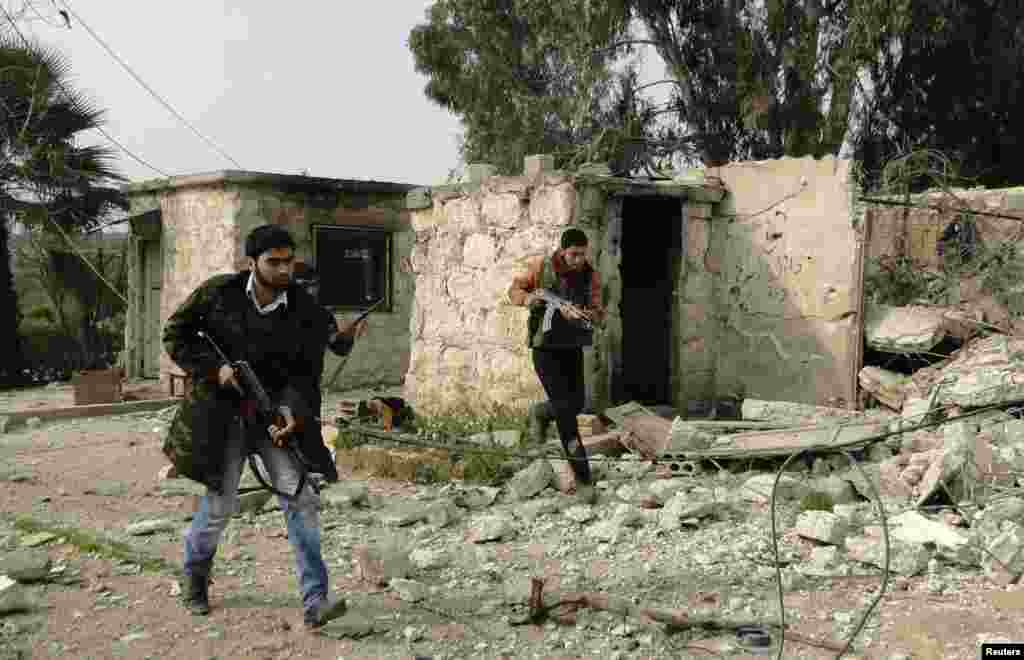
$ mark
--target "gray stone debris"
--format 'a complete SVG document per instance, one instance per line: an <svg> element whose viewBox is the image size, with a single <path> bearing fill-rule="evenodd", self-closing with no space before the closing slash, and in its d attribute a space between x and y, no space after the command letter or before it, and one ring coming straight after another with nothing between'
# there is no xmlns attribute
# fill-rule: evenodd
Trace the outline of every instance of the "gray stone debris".
<svg viewBox="0 0 1024 660"><path fill-rule="evenodd" d="M563 513L565 517L577 523L583 524L594 519L597 515L593 506L583 504L568 507Z"/></svg>
<svg viewBox="0 0 1024 660"><path fill-rule="evenodd" d="M321 492L321 501L324 506L339 508L345 508L356 506L365 505L368 500L368 488L365 483L357 482L346 482L344 483L337 483Z"/></svg>
<svg viewBox="0 0 1024 660"><path fill-rule="evenodd" d="M485 446L497 446L507 448L513 448L519 445L521 437L520 431L516 430L498 430L498 431L479 433L469 436L467 440L475 444Z"/></svg>
<svg viewBox="0 0 1024 660"><path fill-rule="evenodd" d="M420 502L411 501L397 503L389 509L381 513L379 517L382 524L387 527L401 527L410 525L427 519L427 506Z"/></svg>
<svg viewBox="0 0 1024 660"><path fill-rule="evenodd" d="M428 570L444 568L450 564L451 560L449 552L445 548L423 547L418 547L411 552L409 558L413 565L422 570Z"/></svg>
<svg viewBox="0 0 1024 660"><path fill-rule="evenodd" d="M27 583L48 580L52 563L46 552L37 550L18 550L0 560L0 575L5 575L9 578L18 582Z"/></svg>
<svg viewBox="0 0 1024 660"><path fill-rule="evenodd" d="M749 478L741 487L739 497L746 501L769 502L776 476L772 474L760 474ZM784 474L779 479L776 491L776 499L798 499L806 493L804 485L796 478Z"/></svg>
<svg viewBox="0 0 1024 660"><path fill-rule="evenodd" d="M427 507L425 519L428 525L438 528L443 528L450 525L459 519L460 515L459 509L451 499L447 498L443 498L432 503Z"/></svg>
<svg viewBox="0 0 1024 660"><path fill-rule="evenodd" d="M988 543L982 558L982 566L989 578L1001 585L1011 583L1024 573L1024 527L1013 522L1006 522L1001 533Z"/></svg>
<svg viewBox="0 0 1024 660"><path fill-rule="evenodd" d="M684 520L703 518L714 514L722 505L713 501L693 498L682 492L677 492L658 513L658 524L661 529L668 531L673 531L681 528Z"/></svg>
<svg viewBox="0 0 1024 660"><path fill-rule="evenodd" d="M426 585L415 580L403 578L396 578L391 580L389 585L392 590L396 592L401 600L408 602L418 602L426 599L430 594L430 588Z"/></svg>
<svg viewBox="0 0 1024 660"><path fill-rule="evenodd" d="M891 538L909 543L922 545L931 544L937 547L946 557L968 565L977 565L977 552L971 547L968 535L944 523L931 520L916 511L907 511L889 519Z"/></svg>
<svg viewBox="0 0 1024 660"><path fill-rule="evenodd" d="M809 489L811 492L823 494L828 496L834 505L849 504L859 502L859 498L855 489L849 481L838 476L833 475L816 479L810 482Z"/></svg>
<svg viewBox="0 0 1024 660"><path fill-rule="evenodd" d="M869 305L865 310L864 333L867 345L879 351L902 353L918 353L928 351L935 347L946 334L946 325L944 321L942 310L925 307L897 307L881 305Z"/></svg>
<svg viewBox="0 0 1024 660"><path fill-rule="evenodd" d="M931 552L923 545L908 543L904 541L891 540L889 566L891 571L897 574L910 577L921 573L926 567L931 556ZM857 561L883 568L885 561L885 546L882 539L875 537L851 537L846 539L846 548L847 556Z"/></svg>
<svg viewBox="0 0 1024 660"><path fill-rule="evenodd" d="M509 480L508 485L509 490L515 499L523 500L537 495L551 484L555 475L548 459L537 459L526 468L520 471Z"/></svg>
<svg viewBox="0 0 1024 660"><path fill-rule="evenodd" d="M481 486L479 487L455 487L453 499L457 506L473 510L482 509L488 507L493 504L500 492L500 488Z"/></svg>
<svg viewBox="0 0 1024 660"><path fill-rule="evenodd" d="M400 544L393 542L384 542L373 545L361 545L354 547L352 553L354 572L356 578L372 585L386 585L393 579L407 577L412 571L412 564L408 553Z"/></svg>
<svg viewBox="0 0 1024 660"><path fill-rule="evenodd" d="M0 416L0 434L6 433L10 424L11 419L7 416Z"/></svg>
<svg viewBox="0 0 1024 660"><path fill-rule="evenodd" d="M493 514L480 517L470 521L470 526L467 537L472 543L480 543L498 540L512 536L515 532L515 526L511 517L501 514Z"/></svg>
<svg viewBox="0 0 1024 660"><path fill-rule="evenodd" d="M25 588L16 581L0 573L0 617L10 614L29 611L34 608L32 602Z"/></svg>
<svg viewBox="0 0 1024 660"><path fill-rule="evenodd" d="M31 417L26 420L25 424L28 428L33 429L39 427L42 423L42 419L39 417Z"/></svg>
<svg viewBox="0 0 1024 660"><path fill-rule="evenodd" d="M538 517L542 515L553 514L569 505L560 501L564 498L551 497L549 498L538 499L518 504L513 510L514 515L525 522L533 522Z"/></svg>
<svg viewBox="0 0 1024 660"><path fill-rule="evenodd" d="M800 536L832 545L842 545L847 535L848 525L845 519L833 513L824 511L804 511L798 516L795 529Z"/></svg>
<svg viewBox="0 0 1024 660"><path fill-rule="evenodd" d="M176 532L179 528L179 523L173 520L165 519L156 519L150 520L142 521L128 525L125 529L126 533L132 536L142 536L156 533L171 532Z"/></svg>

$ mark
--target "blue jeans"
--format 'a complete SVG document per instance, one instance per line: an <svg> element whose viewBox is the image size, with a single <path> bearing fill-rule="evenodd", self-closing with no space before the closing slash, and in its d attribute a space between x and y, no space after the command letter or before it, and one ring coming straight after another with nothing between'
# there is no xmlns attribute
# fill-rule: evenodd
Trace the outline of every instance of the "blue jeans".
<svg viewBox="0 0 1024 660"><path fill-rule="evenodd" d="M186 575L208 575L222 534L232 516L237 513L239 505L238 488L247 453L247 446L260 456L270 478L269 482L276 490L286 493L295 493L301 474L293 455L285 449L273 446L267 433L253 433L247 438L248 429L239 421L227 437L223 491L219 493L208 489L184 536L184 571ZM307 481L298 497L293 500L278 496L285 518L289 541L293 549L304 607L308 610L316 606L328 594L328 578L326 566L322 558L319 514L320 502L318 494Z"/></svg>

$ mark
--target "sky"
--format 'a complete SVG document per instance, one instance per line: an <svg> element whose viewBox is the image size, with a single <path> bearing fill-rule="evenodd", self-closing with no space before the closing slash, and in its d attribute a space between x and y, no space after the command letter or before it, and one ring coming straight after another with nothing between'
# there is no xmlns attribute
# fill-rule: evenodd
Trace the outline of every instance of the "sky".
<svg viewBox="0 0 1024 660"><path fill-rule="evenodd" d="M427 78L417 73L406 41L413 26L424 21L429 0L324 1L268 2L261 0L135 0L66 0L71 9L163 99L246 170L428 185L441 184L458 164L459 121L423 94ZM42 18L30 10L18 24L25 34L63 52L71 60L71 83L107 112L105 130L130 150L160 170L175 175L239 168L180 122L119 65L72 15L70 30L56 12L55 0L32 0ZM119 152L118 166L129 180L138 181L162 176ZM26 0L0 0L8 8L21 8ZM97 133L94 141L109 144Z"/></svg>

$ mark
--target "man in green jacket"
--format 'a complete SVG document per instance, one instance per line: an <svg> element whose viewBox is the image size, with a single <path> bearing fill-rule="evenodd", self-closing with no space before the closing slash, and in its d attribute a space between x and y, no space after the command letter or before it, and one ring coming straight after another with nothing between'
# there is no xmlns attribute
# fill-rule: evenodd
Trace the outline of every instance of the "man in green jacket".
<svg viewBox="0 0 1024 660"><path fill-rule="evenodd" d="M240 273L214 276L199 286L168 320L163 337L166 350L175 363L191 375L193 387L176 414L165 439L164 451L182 475L208 486L184 539L184 572L187 578L186 605L197 616L209 613L208 583L212 564L222 532L238 507L238 487L246 456L253 452L260 456L275 490L295 497L279 497L296 561L307 627L316 627L344 612L344 601L329 593L327 571L321 552L318 491L307 481L298 491L305 470L322 474L329 481L337 481L337 471L320 434L320 381L326 347L343 354L350 350L356 336L365 331L365 322L339 333L333 316L293 280L295 242L285 228L267 224L253 230L244 242L249 269ZM255 422L253 401L245 398L234 369L221 358L200 331L212 338L231 361L247 360L280 412L281 421L260 429ZM292 443L308 465L302 465L289 447Z"/></svg>

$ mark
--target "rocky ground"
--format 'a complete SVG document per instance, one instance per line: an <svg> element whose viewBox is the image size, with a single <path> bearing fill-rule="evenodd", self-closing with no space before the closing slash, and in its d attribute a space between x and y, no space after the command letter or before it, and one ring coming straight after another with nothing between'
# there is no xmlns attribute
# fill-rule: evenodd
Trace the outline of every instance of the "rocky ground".
<svg viewBox="0 0 1024 660"><path fill-rule="evenodd" d="M323 544L335 588L350 600L349 614L315 634L303 630L291 555L277 503L260 492L246 499L245 510L229 528L216 565L210 618L193 618L179 606L176 571L185 527L198 489L186 480L161 478L160 440L169 415L165 412L17 426L0 438L0 658L603 658L755 657L736 636L733 624L750 621L767 627L777 650L779 609L768 497L775 476L771 465L732 465L671 478L644 462L624 460L599 463L599 500L591 507L557 491L549 463L537 462L500 489L461 483L410 484L349 476L323 492ZM972 517L941 510L914 511L911 497L884 497L892 535L891 580L846 658L976 658L981 640L1024 640L1024 590L986 561L982 547L1013 544L1024 501L1007 496ZM796 464L779 482L775 516L788 631L830 649L786 639L783 658L832 658L879 593L883 553L877 506L860 495L855 475L838 463ZM526 623L532 578L542 578L545 605L572 591L591 594L587 604L615 610L563 607L537 623ZM671 625L637 616L640 607L708 622L710 626ZM827 492L831 511L808 511L808 492Z"/></svg>

